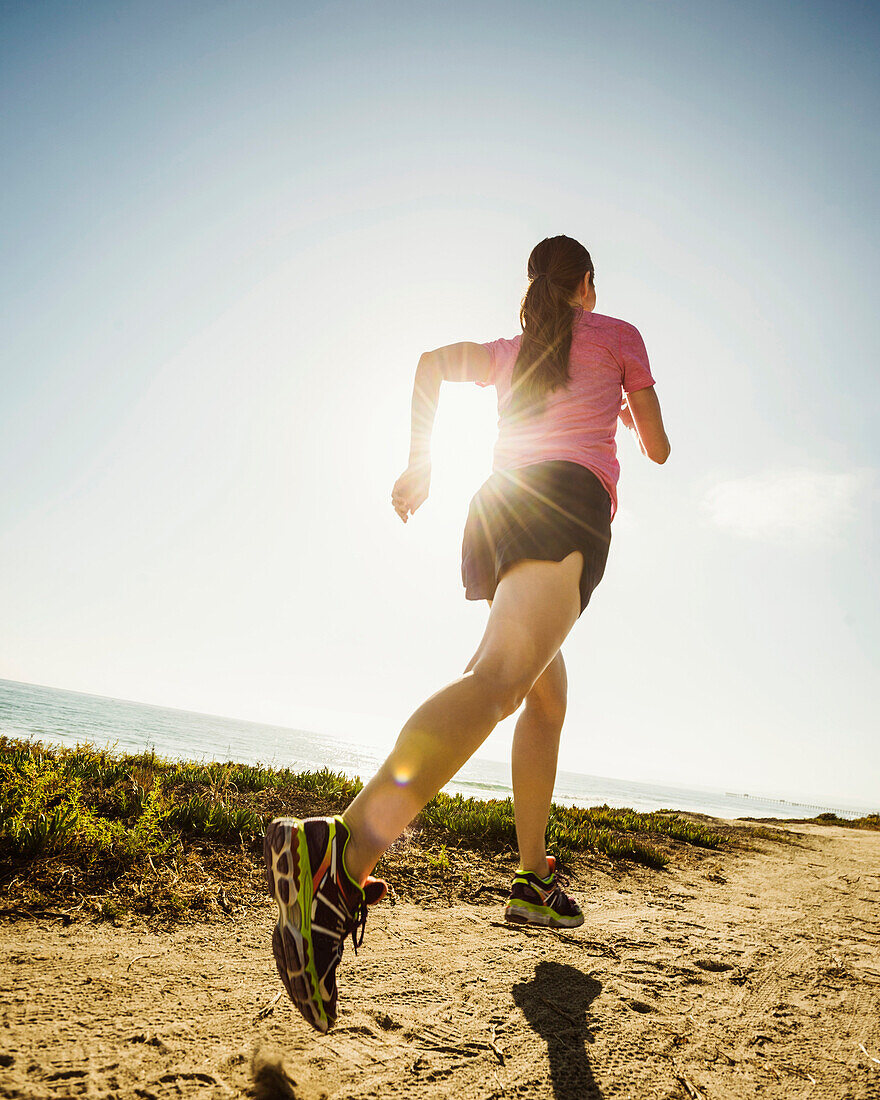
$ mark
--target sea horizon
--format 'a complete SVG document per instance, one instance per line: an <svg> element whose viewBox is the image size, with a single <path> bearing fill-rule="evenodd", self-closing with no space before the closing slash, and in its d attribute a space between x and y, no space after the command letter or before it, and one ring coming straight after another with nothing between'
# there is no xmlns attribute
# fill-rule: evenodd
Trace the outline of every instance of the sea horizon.
<svg viewBox="0 0 880 1100"><path fill-rule="evenodd" d="M385 750L377 752L363 743L315 731L21 681L0 680L0 734L62 745L89 744L122 752L152 751L168 759L225 760L302 770L329 769L351 777L368 778L380 764ZM733 791L696 784L681 785L596 775L559 768L553 799L562 804L591 806L606 803L640 810L673 809L725 818L760 817L807 817L829 811L843 818L858 817L878 810L858 802L839 798L773 796L764 792ZM479 798L504 798L512 796L509 761L473 757L443 790Z"/></svg>

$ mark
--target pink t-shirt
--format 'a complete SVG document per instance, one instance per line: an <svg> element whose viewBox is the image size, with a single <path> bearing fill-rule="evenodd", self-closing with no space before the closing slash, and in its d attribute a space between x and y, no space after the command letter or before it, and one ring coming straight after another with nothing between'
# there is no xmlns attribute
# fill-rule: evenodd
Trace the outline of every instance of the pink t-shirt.
<svg viewBox="0 0 880 1100"><path fill-rule="evenodd" d="M636 327L623 321L579 309L575 314L570 357L570 382L547 396L545 412L514 425L500 416L510 397L511 380L522 337L500 339L483 344L491 356L490 379L477 385L496 385L498 397L499 433L494 452L493 470L518 468L549 460L565 460L577 463L594 472L611 497L613 515L617 506L616 486L619 476L615 437L623 391L627 393L654 385L644 342Z"/></svg>

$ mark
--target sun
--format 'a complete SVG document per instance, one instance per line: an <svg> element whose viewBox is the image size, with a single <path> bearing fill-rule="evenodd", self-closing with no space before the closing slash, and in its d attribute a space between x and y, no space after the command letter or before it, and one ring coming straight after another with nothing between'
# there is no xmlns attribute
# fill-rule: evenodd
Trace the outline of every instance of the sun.
<svg viewBox="0 0 880 1100"><path fill-rule="evenodd" d="M494 388L482 389L472 384L443 382L432 440L432 481L431 494L437 507L456 507L456 522L462 521L468 501L492 471L492 454L497 432L497 414Z"/></svg>

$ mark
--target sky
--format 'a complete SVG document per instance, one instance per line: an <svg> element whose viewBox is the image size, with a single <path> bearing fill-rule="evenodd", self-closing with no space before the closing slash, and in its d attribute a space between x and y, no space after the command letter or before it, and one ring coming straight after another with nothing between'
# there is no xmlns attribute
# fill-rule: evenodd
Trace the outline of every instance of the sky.
<svg viewBox="0 0 880 1100"><path fill-rule="evenodd" d="M488 605L464 600L459 557L468 502L491 471L497 416L494 390L444 382L434 435L432 495L405 526L390 506L391 485L406 466L413 373L421 352L451 342L517 335L528 253L541 237L566 232L589 247L596 267L597 311L635 323L645 339L673 451L666 466L649 464L630 437L620 438L620 504L605 578L563 647L570 693L560 766L595 775L880 805L877 368L880 330L876 300L880 16L874 3L630 0L615 3L227 2L53 3L0 3L0 97L4 179L0 209L0 677L309 729L384 747L422 700L462 673L484 630ZM504 760L514 721L506 720L479 753Z"/></svg>

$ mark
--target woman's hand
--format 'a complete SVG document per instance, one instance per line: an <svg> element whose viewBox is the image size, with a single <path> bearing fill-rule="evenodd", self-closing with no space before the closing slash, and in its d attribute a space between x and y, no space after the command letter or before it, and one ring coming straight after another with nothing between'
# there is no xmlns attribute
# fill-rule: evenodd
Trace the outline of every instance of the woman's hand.
<svg viewBox="0 0 880 1100"><path fill-rule="evenodd" d="M628 403L624 397L619 414L619 418L625 427L631 430L635 430L635 424Z"/></svg>
<svg viewBox="0 0 880 1100"><path fill-rule="evenodd" d="M392 492L392 505L405 524L409 514L414 513L428 497L431 473L431 466L430 461L423 461L415 464L411 463L395 483Z"/></svg>

